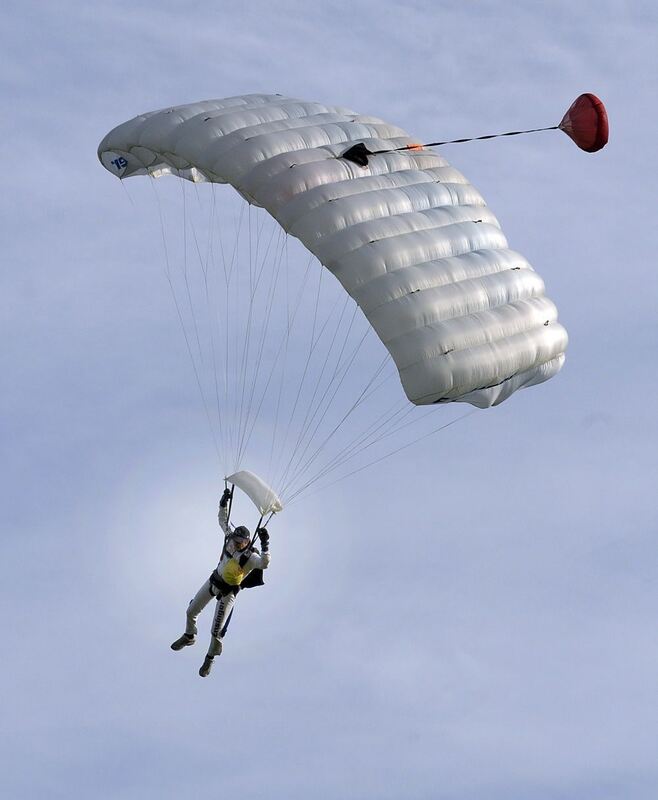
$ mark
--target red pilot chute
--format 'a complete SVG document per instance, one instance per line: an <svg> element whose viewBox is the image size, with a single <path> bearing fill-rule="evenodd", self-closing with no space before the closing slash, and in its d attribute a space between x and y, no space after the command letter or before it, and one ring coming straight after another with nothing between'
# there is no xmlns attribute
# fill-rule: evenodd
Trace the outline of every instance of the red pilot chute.
<svg viewBox="0 0 658 800"><path fill-rule="evenodd" d="M574 141L578 147L587 152L595 152L601 149L607 144L609 132L607 112L603 103L597 96L591 93L586 93L580 95L572 104L565 114L558 127Z"/></svg>

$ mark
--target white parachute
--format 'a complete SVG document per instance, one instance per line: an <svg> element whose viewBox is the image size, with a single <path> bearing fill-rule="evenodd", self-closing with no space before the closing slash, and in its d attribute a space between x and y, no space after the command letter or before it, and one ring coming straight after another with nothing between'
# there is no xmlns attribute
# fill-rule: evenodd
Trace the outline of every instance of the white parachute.
<svg viewBox="0 0 658 800"><path fill-rule="evenodd" d="M563 364L568 334L558 322L556 306L544 295L544 283L523 256L510 249L499 224L477 190L437 152L422 147L377 155L362 167L343 157L348 147L362 143L372 152L414 143L406 132L375 117L361 115L345 108L266 94L255 94L167 108L139 116L114 128L101 142L98 152L102 164L117 177L176 175L192 182L230 183L250 205L265 208L287 234L297 238L333 274L361 310L394 361L407 400L417 406L459 401L485 408L502 402L518 389L543 382L557 373Z"/></svg>

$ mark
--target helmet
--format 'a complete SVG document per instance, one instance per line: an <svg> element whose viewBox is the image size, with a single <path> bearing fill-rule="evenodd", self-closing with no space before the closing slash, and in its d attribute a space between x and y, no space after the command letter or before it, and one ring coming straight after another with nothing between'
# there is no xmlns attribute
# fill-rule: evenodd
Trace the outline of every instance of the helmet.
<svg viewBox="0 0 658 800"><path fill-rule="evenodd" d="M238 526L228 537L229 542L235 550L241 551L247 548L250 542L251 535L249 529L245 526Z"/></svg>

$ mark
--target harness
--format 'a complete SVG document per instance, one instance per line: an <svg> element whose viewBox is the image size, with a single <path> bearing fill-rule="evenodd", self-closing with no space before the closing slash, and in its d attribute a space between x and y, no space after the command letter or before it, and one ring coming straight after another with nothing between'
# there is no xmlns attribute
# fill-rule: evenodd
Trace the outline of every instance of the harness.
<svg viewBox="0 0 658 800"><path fill-rule="evenodd" d="M237 585L233 585L226 582L221 576L217 568L210 574L209 581L214 590L215 596L222 596L230 594L236 595L241 589L254 587L264 585L263 569L254 569ZM248 552L241 554L237 561L241 569L245 566L254 551L250 548Z"/></svg>
<svg viewBox="0 0 658 800"><path fill-rule="evenodd" d="M233 586L225 582L221 577L216 569L210 574L209 581L212 587L217 591L212 593L216 596L222 596L231 594L236 595L240 591L241 585Z"/></svg>

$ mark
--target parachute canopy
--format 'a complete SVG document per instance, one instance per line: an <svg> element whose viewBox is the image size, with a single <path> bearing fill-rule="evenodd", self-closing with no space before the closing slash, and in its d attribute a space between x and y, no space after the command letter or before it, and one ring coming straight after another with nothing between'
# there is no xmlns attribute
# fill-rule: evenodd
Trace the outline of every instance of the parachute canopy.
<svg viewBox="0 0 658 800"><path fill-rule="evenodd" d="M585 93L576 98L565 114L558 127L564 132L583 150L587 152L596 152L604 147L608 143L609 129L607 113L603 102L595 95L591 93Z"/></svg>
<svg viewBox="0 0 658 800"><path fill-rule="evenodd" d="M289 234L296 237L329 269L359 306L394 360L407 398L416 405L461 401L485 408L500 403L518 389L543 382L557 373L563 364L568 334L557 321L557 309L544 293L544 283L524 257L510 248L497 220L475 188L437 152L427 149L389 152L361 167L340 156L353 144L362 143L371 150L391 149L416 142L403 130L374 117L362 115L345 108L263 93L178 106L143 114L115 128L101 142L98 153L102 164L117 177L173 174L189 180L231 184L249 203L265 208ZM582 137L591 112L576 109L564 124L564 132ZM256 492L259 508L275 508Z"/></svg>
<svg viewBox="0 0 658 800"><path fill-rule="evenodd" d="M257 508L262 517L272 513L278 513L283 510L283 506L277 495L263 480L253 473L247 470L243 470L226 477L227 482L233 484L242 490L252 501Z"/></svg>

